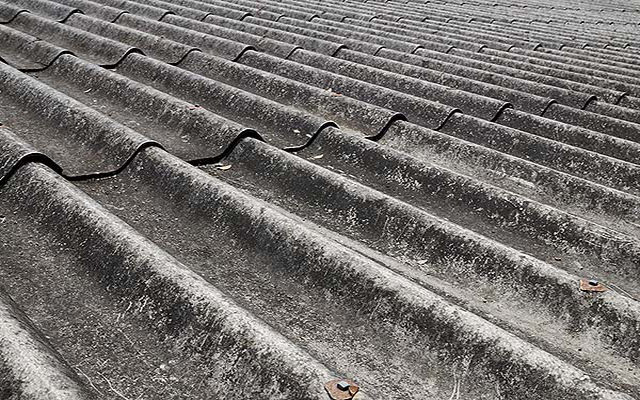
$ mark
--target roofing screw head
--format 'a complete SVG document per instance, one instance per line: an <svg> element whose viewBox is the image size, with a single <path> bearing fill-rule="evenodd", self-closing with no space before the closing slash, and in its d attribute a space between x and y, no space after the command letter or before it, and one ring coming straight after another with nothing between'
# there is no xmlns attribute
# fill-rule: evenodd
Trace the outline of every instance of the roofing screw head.
<svg viewBox="0 0 640 400"><path fill-rule="evenodd" d="M589 285L594 286L598 286L599 282L596 280L589 280L588 283Z"/></svg>
<svg viewBox="0 0 640 400"><path fill-rule="evenodd" d="M344 381L340 381L336 384L338 389L342 391L346 391L349 389L350 385L348 382Z"/></svg>

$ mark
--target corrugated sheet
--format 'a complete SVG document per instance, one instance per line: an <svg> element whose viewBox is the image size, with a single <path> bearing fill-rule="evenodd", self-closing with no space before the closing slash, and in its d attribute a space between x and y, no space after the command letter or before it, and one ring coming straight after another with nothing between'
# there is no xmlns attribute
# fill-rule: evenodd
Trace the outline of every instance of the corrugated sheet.
<svg viewBox="0 0 640 400"><path fill-rule="evenodd" d="M0 0L0 397L11 399L281 398L302 399L640 399L640 55L640 5L626 1L346 0Z"/></svg>

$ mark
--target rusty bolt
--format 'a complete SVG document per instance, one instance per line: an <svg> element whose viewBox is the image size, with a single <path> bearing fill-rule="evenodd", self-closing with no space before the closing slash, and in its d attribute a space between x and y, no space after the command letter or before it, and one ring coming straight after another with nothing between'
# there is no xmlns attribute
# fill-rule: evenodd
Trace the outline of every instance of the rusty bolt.
<svg viewBox="0 0 640 400"><path fill-rule="evenodd" d="M588 292L603 292L607 291L607 288L601 284L598 280L592 279L580 279L579 283L579 287L581 291Z"/></svg>
<svg viewBox="0 0 640 400"><path fill-rule="evenodd" d="M325 384L325 388L327 392L332 400L352 400L359 390L358 385L354 381L347 379L335 379L330 381Z"/></svg>

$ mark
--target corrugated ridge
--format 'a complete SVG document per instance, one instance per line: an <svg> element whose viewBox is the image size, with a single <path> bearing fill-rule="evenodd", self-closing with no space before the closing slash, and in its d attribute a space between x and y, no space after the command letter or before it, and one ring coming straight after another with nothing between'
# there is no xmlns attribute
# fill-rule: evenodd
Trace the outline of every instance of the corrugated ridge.
<svg viewBox="0 0 640 400"><path fill-rule="evenodd" d="M3 87L3 103L5 121L21 138L25 131L15 131L23 126L13 126L10 115L20 119L16 107L29 111L39 119L44 119L59 127L57 138L60 142L52 142L52 137L40 138L35 147L54 160L67 175L82 175L94 173L106 173L119 170L140 148L155 144L136 132L111 120L95 110L64 95L9 67L0 64ZM75 158L81 155L83 163L78 164ZM26 140L31 146L33 138ZM68 149L75 149L75 152L68 153ZM38 124L37 119L32 122Z"/></svg>
<svg viewBox="0 0 640 400"><path fill-rule="evenodd" d="M620 94L618 94L612 97L609 97L613 100L611 101L618 101L620 96ZM632 118L636 118L634 117L629 117ZM583 102L582 104L584 104Z"/></svg>
<svg viewBox="0 0 640 400"><path fill-rule="evenodd" d="M170 192L180 193L180 203L206 209L216 208L217 221L223 225L219 227L233 237L243 231L244 239L258 248L286 257L283 261L291 273L310 277L328 290L341 292L348 287L350 302L364 305L371 304L373 297L379 302L389 302L388 306L379 305L379 310L385 314L377 314L375 318L406 318L418 328L429 319L439 318L441 329L454 325L457 332L447 336L448 345L457 340L462 341L458 351L467 348L474 352L483 347L482 342L486 339L504 348L507 352L517 351L511 358L515 368L543 368L552 375L556 374L549 365L539 364L536 358L540 357L555 364L547 356L532 349L522 352L516 349L524 345L514 337L488 327L484 329L484 323L476 317L459 310L449 314L445 311L451 307L438 298L382 267L303 227L297 222L277 213L269 207L261 205L228 187L212 180L205 180L189 168L166 165L169 161L161 161L155 156L154 169L149 163L145 163L144 174L155 180L161 178L152 176L159 173L165 182L172 182ZM304 270L286 261L290 258L309 260L319 257L313 265L305 264ZM251 224L251 230L247 231L239 221L246 221ZM399 313L395 310L414 308L415 312ZM566 379L573 379L565 375L560 386L571 385ZM193 186L201 187L199 191L181 190ZM474 338L464 339L467 329ZM429 314L433 306L440 314ZM489 358L487 368L493 369ZM564 369L562 374L575 372ZM441 342L438 335L433 338L437 342ZM418 320L412 320L419 315L424 315ZM604 391L601 396L610 396ZM421 331L426 334L432 330ZM281 241L273 240L281 237ZM322 249L321 255L317 252Z"/></svg>
<svg viewBox="0 0 640 400"><path fill-rule="evenodd" d="M112 215L81 192L40 166L28 164L13 179L11 185L24 186L33 193L28 202L22 202L24 207L32 212L36 223L55 234L79 246L79 257L87 268L94 268L101 280L106 280L124 296L137 301L144 301L145 305L153 310L157 327L167 330L173 337L183 337L186 341L183 346L193 352L211 355L219 354L230 359L237 358L228 372L255 385L238 385L236 389L245 393L263 396L269 392L287 394L293 398L326 398L321 384L332 377L332 373L278 334L237 306L222 293ZM99 253L111 255L97 268L89 261ZM261 354L260 358L246 357L247 350ZM68 229L68 225L75 226L73 231ZM255 363L262 364L256 369Z"/></svg>
<svg viewBox="0 0 640 400"><path fill-rule="evenodd" d="M4 396L8 398L49 398L75 400L95 398L94 394L87 390L77 377L42 335L34 328L32 323L19 307L4 291L0 289L0 382Z"/></svg>

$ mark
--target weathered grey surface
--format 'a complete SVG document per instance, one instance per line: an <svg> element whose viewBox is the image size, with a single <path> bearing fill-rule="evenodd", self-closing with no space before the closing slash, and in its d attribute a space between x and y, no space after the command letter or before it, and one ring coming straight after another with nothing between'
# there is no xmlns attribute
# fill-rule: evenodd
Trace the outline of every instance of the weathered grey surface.
<svg viewBox="0 0 640 400"><path fill-rule="evenodd" d="M0 397L12 399L175 398L330 399L324 385L338 378L355 382L361 387L355 399L640 399L640 36L640 7L625 1L441 0L0 0Z"/></svg>
<svg viewBox="0 0 640 400"><path fill-rule="evenodd" d="M2 290L0 294L0 383L4 397L12 397L26 399L58 399L75 400L95 398L95 394L90 392L57 352L56 352L14 301Z"/></svg>

